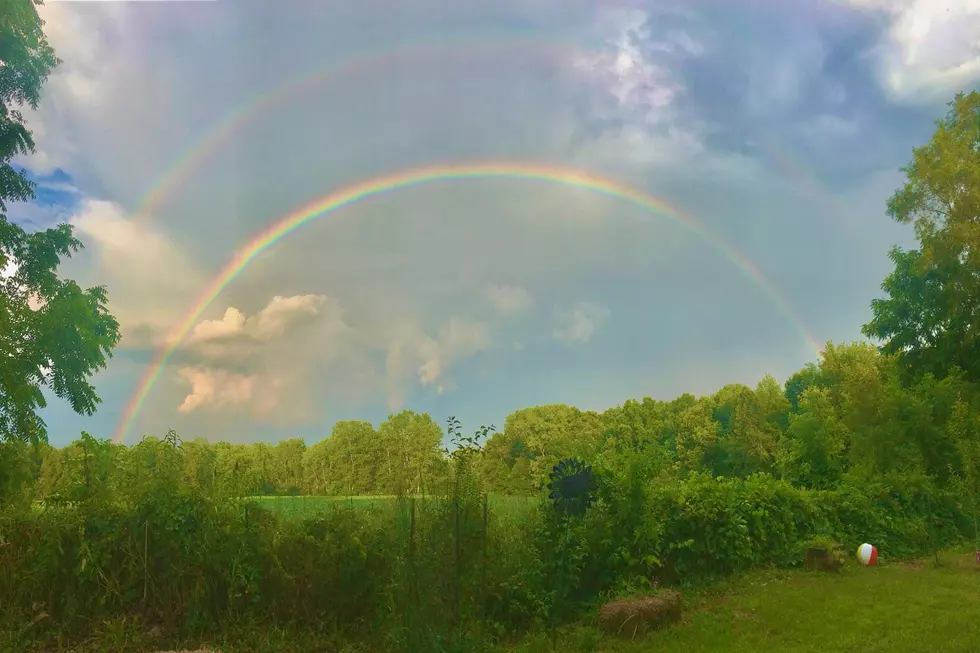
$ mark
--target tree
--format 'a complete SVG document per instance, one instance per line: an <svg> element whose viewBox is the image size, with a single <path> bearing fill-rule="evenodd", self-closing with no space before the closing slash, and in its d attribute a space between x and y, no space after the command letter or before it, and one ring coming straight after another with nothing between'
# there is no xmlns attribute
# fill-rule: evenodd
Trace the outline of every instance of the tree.
<svg viewBox="0 0 980 653"><path fill-rule="evenodd" d="M862 328L865 335L883 341L882 351L897 355L907 375L916 378L930 372L941 378L956 368L964 370L972 381L980 379L980 229L980 92L956 95L929 143L914 150L912 162L902 170L907 174L907 183L888 200L887 213L900 224L913 224L921 247L909 251L893 248L889 255L896 267L881 285L888 297L872 301L873 319Z"/></svg>
<svg viewBox="0 0 980 653"><path fill-rule="evenodd" d="M432 489L441 456L440 447L443 437L442 428L427 414L417 414L407 409L397 414L390 415L378 428L376 438L383 452L384 460L377 477L378 491L396 494L422 492L423 488Z"/></svg>
<svg viewBox="0 0 980 653"><path fill-rule="evenodd" d="M827 489L835 486L846 468L845 450L849 439L849 434L832 404L829 391L818 386L807 388L798 398L799 410L790 415L787 434L780 442L777 457L779 468L782 478L794 484L817 489Z"/></svg>
<svg viewBox="0 0 980 653"><path fill-rule="evenodd" d="M519 439L504 430L489 437L483 445L483 454L479 460L481 477L487 488L491 492L512 495L527 495L534 492L535 482L530 470L530 454Z"/></svg>
<svg viewBox="0 0 980 653"><path fill-rule="evenodd" d="M756 390L740 384L731 384L724 387L712 397L712 417L718 425L718 440L709 450L705 462L715 475L734 476L747 476L754 473L774 471L776 449L782 432L781 424L789 410L789 403L775 379L768 375L757 385Z"/></svg>
<svg viewBox="0 0 980 653"><path fill-rule="evenodd" d="M34 200L34 187L23 170L15 171L10 162L15 156L35 152L35 145L18 107L26 104L36 109L41 85L58 61L43 35L42 24L33 3L22 0L0 0L0 187L0 440L46 441L46 426L37 411L46 406L45 388L69 402L75 412L91 416L100 400L88 378L103 367L119 339L118 324L108 311L105 287L81 288L72 280L59 278L56 271L62 257L69 257L83 246L68 224L30 234L6 220L6 201Z"/></svg>
<svg viewBox="0 0 980 653"><path fill-rule="evenodd" d="M34 200L33 185L23 170L17 172L10 164L12 157L35 152L35 147L31 132L27 129L22 113L15 108L26 104L33 109L37 107L41 87L52 69L60 62L47 42L35 5L43 4L38 0L0 0L0 101L0 212L5 211L7 200L23 201Z"/></svg>
<svg viewBox="0 0 980 653"><path fill-rule="evenodd" d="M330 442L332 447L329 451L335 471L333 475L333 494L364 495L374 493L377 488L377 476L380 463L378 435L371 423L362 421L340 421L335 424L330 437L326 442Z"/></svg>
<svg viewBox="0 0 980 653"><path fill-rule="evenodd" d="M217 472L217 457L214 450L208 441L202 437L190 441L186 441L181 444L181 449L183 460L183 478L182 482L190 486L203 490L211 491L215 489Z"/></svg>
<svg viewBox="0 0 980 653"><path fill-rule="evenodd" d="M281 440L275 447L274 454L274 484L278 492L293 495L299 494L303 484L303 455L306 449L305 442L299 438Z"/></svg>
<svg viewBox="0 0 980 653"><path fill-rule="evenodd" d="M807 363L805 367L795 373L785 382L784 389L784 394L790 405L790 412L800 412L800 400L803 393L808 388L821 385L822 381L819 368L813 363Z"/></svg>
<svg viewBox="0 0 980 653"><path fill-rule="evenodd" d="M563 458L572 457L587 459L595 453L602 436L603 427L601 415L590 411L581 411L577 408L563 404L552 404L518 410L506 417L504 431L513 439L520 442L527 451L532 477L541 482L553 465Z"/></svg>
<svg viewBox="0 0 980 653"><path fill-rule="evenodd" d="M692 405L681 410L676 416L676 466L679 472L703 471L710 468L711 457L718 445L719 425L713 418L713 412L710 398L700 398Z"/></svg>

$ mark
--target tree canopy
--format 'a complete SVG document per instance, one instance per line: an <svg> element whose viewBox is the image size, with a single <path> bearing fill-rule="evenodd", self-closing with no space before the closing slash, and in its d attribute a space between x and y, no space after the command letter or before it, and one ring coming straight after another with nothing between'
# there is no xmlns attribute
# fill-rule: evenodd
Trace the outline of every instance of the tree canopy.
<svg viewBox="0 0 980 653"><path fill-rule="evenodd" d="M34 200L34 184L23 169L17 171L11 163L13 157L35 152L35 144L20 109L24 104L36 109L42 84L58 61L45 38L35 4L21 0L0 0L0 13L6 18L0 25L0 438L39 441L46 439L46 426L37 411L46 406L45 389L68 401L76 413L92 414L100 400L88 378L103 367L120 337L117 322L108 311L105 287L82 288L71 280L58 277L57 270L61 261L83 247L68 223L31 234L7 219L6 202Z"/></svg>
<svg viewBox="0 0 980 653"><path fill-rule="evenodd" d="M883 352L897 355L907 374L915 377L927 373L944 376L955 368L963 369L972 380L980 380L980 205L980 92L956 95L929 143L914 150L912 162L903 169L908 180L887 202L888 215L900 223L913 224L920 247L906 251L896 247L888 254L896 266L881 285L888 297L872 300L873 319L862 329L865 335L883 341Z"/></svg>

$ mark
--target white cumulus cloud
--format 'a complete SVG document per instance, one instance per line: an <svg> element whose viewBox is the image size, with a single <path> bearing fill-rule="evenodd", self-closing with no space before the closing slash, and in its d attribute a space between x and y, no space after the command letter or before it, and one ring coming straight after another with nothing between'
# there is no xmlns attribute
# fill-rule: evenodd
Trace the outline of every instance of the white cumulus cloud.
<svg viewBox="0 0 980 653"><path fill-rule="evenodd" d="M567 344L583 344L589 342L601 326L606 322L610 315L609 309L596 303L588 302L578 302L570 310L561 312L559 318L560 325L553 332L554 339Z"/></svg>
<svg viewBox="0 0 980 653"><path fill-rule="evenodd" d="M198 409L246 409L250 415L257 419L264 419L276 405L283 384L276 379L267 379L257 374L248 375L231 373L225 370L194 366L179 368L179 376L192 387L178 408L178 412L186 414Z"/></svg>
<svg viewBox="0 0 980 653"><path fill-rule="evenodd" d="M500 314L507 316L516 315L527 310L532 305L532 298L528 290L520 286L489 284L485 291L489 301Z"/></svg>
<svg viewBox="0 0 980 653"><path fill-rule="evenodd" d="M884 41L878 45L874 53L877 59L882 84L895 98L912 103L947 100L952 93L971 90L968 86L980 80L980 3L976 0L837 0L838 2L885 15L890 23Z"/></svg>
<svg viewBox="0 0 980 653"><path fill-rule="evenodd" d="M86 248L71 261L70 269L84 285L107 285L110 309L120 322L123 339L121 346L146 346L146 337L152 337L154 344L161 344L176 321L200 292L206 277L177 242L150 220L131 220L119 205L109 201L86 199L69 221Z"/></svg>
<svg viewBox="0 0 980 653"><path fill-rule="evenodd" d="M404 378L414 375L422 386L433 386L440 395L452 383L447 374L454 363L489 348L492 343L490 328L486 323L453 317L439 331L436 337L429 336L416 325L409 323L398 325L392 333L386 356L387 392L389 408L394 409L404 406L406 387Z"/></svg>

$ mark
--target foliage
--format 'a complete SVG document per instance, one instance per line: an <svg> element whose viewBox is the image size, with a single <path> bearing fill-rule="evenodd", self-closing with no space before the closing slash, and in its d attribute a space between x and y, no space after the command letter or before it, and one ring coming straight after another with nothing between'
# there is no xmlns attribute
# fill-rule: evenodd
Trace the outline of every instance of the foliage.
<svg viewBox="0 0 980 653"><path fill-rule="evenodd" d="M18 107L22 105L37 106L41 85L58 61L46 41L34 2L19 0L0 0L0 133L0 361L0 439L18 439L37 443L46 440L46 428L37 411L46 406L45 389L68 401L75 412L91 416L100 400L87 378L103 367L120 337L116 320L108 313L105 287L82 289L72 280L59 278L56 271L61 260L82 248L68 224L31 233L8 221L4 212L8 201L34 200L34 186L23 170L15 171L10 163L13 157L35 152L35 144Z"/></svg>
<svg viewBox="0 0 980 653"><path fill-rule="evenodd" d="M177 636L204 636L215 624L243 620L291 627L298 623L367 641L380 639L392 651L472 650L477 641L500 638L540 625L566 622L608 593L645 583L696 585L759 565L797 566L802 545L821 535L844 543L849 550L865 540L875 542L884 558L907 556L931 550L930 519L942 546L972 534L972 523L953 491L934 489L925 479L899 478L826 490L801 489L767 475L726 480L699 473L671 485L651 484L641 465L600 482L592 509L575 519L557 512L550 503L527 503L508 516L504 500L482 501L477 481L460 478L451 487L474 487L473 493L397 498L353 508L343 500L309 517L290 518L230 497L209 496L200 488L133 474L132 464L121 464L126 449L84 436L69 464L77 492L70 501L29 509L6 508L0 515L0 586L4 587L0 624L32 624L23 636L39 643L67 634L84 638L102 621L129 617ZM182 474L185 445L174 434L161 441L144 440L138 461L172 478Z"/></svg>
<svg viewBox="0 0 980 653"><path fill-rule="evenodd" d="M903 170L909 179L888 201L888 212L898 223L913 224L920 248L904 251L896 247L889 254L896 267L881 285L888 297L872 301L873 318L864 328L864 334L884 341L883 352L897 355L910 375L915 376L930 372L942 378L955 367L964 371L972 381L980 381L980 359L977 355L980 333L975 317L976 306L980 300L980 231L976 225L980 207L980 91L955 96L929 143L914 150L912 161Z"/></svg>
<svg viewBox="0 0 980 653"><path fill-rule="evenodd" d="M34 199L34 186L23 170L15 171L9 162L16 156L36 152L31 132L27 129L23 115L17 108L26 104L33 109L37 108L41 87L51 71L60 62L47 42L35 4L42 4L37 0L0 0L0 15L4 16L0 24L0 59L4 64L0 69L0 214L6 211L6 201L25 201ZM0 270L4 262L0 259Z"/></svg>

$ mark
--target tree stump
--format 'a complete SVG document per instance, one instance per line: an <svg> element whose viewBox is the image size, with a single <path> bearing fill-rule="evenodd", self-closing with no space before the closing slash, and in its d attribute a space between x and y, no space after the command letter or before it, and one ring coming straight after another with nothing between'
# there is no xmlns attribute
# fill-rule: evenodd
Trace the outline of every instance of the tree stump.
<svg viewBox="0 0 980 653"><path fill-rule="evenodd" d="M806 550L804 561L804 568L811 571L840 572L843 567L844 561L843 546L839 543L832 546L810 547Z"/></svg>
<svg viewBox="0 0 980 653"><path fill-rule="evenodd" d="M599 611L599 624L602 630L608 634L632 638L677 622L681 616L681 595L671 590L664 590L655 595L616 600L604 604Z"/></svg>

